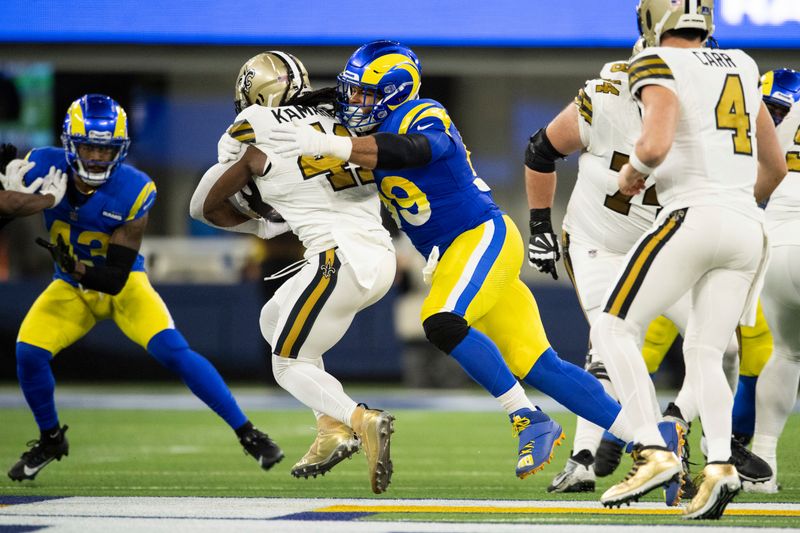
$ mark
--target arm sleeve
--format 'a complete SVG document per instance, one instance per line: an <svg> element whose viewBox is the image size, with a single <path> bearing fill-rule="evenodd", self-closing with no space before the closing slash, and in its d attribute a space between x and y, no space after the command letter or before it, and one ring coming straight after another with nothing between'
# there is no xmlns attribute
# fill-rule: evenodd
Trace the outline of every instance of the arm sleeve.
<svg viewBox="0 0 800 533"><path fill-rule="evenodd" d="M112 295L116 295L122 290L126 283L132 267L138 255L138 251L128 247L115 244L110 244L107 252L105 265L101 266L87 266L85 274L81 278L79 282L83 287Z"/></svg>
<svg viewBox="0 0 800 533"><path fill-rule="evenodd" d="M431 146L427 137L420 134L408 134L404 135L388 133L376 133L375 138L378 149L378 159L376 169L391 169L396 170L408 168L415 168L427 165L431 160Z"/></svg>
<svg viewBox="0 0 800 533"><path fill-rule="evenodd" d="M631 94L638 100L641 89L648 85L659 85L671 90L677 94L677 87L672 70L664 59L657 54L649 53L645 50L644 52L632 60L629 69L629 85Z"/></svg>

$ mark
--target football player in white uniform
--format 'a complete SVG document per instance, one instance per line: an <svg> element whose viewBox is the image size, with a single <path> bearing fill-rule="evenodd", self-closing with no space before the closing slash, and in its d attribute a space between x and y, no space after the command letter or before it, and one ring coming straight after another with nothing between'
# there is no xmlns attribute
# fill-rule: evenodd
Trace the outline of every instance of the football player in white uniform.
<svg viewBox="0 0 800 533"><path fill-rule="evenodd" d="M578 178L570 198L563 224L564 263L590 325L599 314L603 296L613 281L629 249L654 222L659 207L652 182L646 192L633 197L623 195L617 188L617 173L626 161L641 130L641 121L637 105L628 92L627 61L618 61L604 65L600 79L588 80L572 104L566 107L548 126L533 135L526 154L525 178L531 216L530 226L529 263L541 271L556 276L557 244L550 217L556 187L555 160L581 149ZM547 491L568 492L593 491L595 486L594 459L603 429L579 417L572 454L563 472L555 477ZM586 369L598 378L612 397L614 392L603 364L595 350L590 349ZM666 503L673 505L678 501L678 484L673 484ZM672 315L674 320L684 323L689 308L686 301L686 312ZM669 432L676 447L681 438L673 426ZM682 402L688 412L693 402Z"/></svg>
<svg viewBox="0 0 800 533"><path fill-rule="evenodd" d="M762 295L764 312L772 328L774 343L773 353L760 375L756 388L756 423L752 450L766 460L773 469L773 477L765 484L745 484L745 491L777 493L777 441L795 404L800 376L800 280L799 272L800 260L800 73L786 68L766 73L762 78L762 95L776 125L780 144L785 154L789 173L771 196L766 209L766 222L771 248L771 258Z"/></svg>
<svg viewBox="0 0 800 533"><path fill-rule="evenodd" d="M389 234L382 226L374 178L370 171L331 157L307 157L287 158L274 155L269 133L278 124L303 124L338 135L350 136L348 130L336 121L330 108L319 103L326 97L325 89L311 94L306 69L293 55L275 51L258 54L242 67L236 86L237 119L220 141L232 144L234 151L244 147L236 161L216 165L206 172L192 199L191 216L238 232L242 224L254 226L253 221L231 206L230 198L241 200L240 193L246 186L251 199L249 206L263 212L264 203L273 206L306 248L305 259L261 311L261 332L272 348L272 369L278 383L300 401L314 410L318 418L318 436L308 453L291 470L296 477L322 474L358 449L358 439L366 452L373 493L385 492L391 479L390 441L394 417L388 413L358 404L345 393L340 382L324 370L322 355L342 338L357 312L377 301L389 290L394 278L396 259ZM256 231L262 238L279 229L263 217L256 225L267 229Z"/></svg>
<svg viewBox="0 0 800 533"><path fill-rule="evenodd" d="M630 61L629 88L643 109L642 132L618 177L620 192L631 196L646 190L646 176L654 177L659 201L664 207L653 228L641 237L627 255L624 267L605 299L602 313L592 326L591 340L603 359L635 433L634 466L625 480L606 491L600 501L608 507L637 499L682 472L681 463L658 432L655 392L639 350L645 327L690 290L692 305L684 338L687 379L697 402L708 444L708 462L703 471L703 480L684 516L688 518L719 518L741 485L735 468L730 462L732 394L722 368L722 354L740 318L752 325L757 301L757 283L766 263L766 239L762 215L753 197L765 199L785 175L786 167L769 113L760 100L758 66L741 50L704 50L702 44L713 32L713 0L641 0L637 11L646 49Z"/></svg>
<svg viewBox="0 0 800 533"><path fill-rule="evenodd" d="M569 201L563 225L562 241L565 267L578 295L579 301L590 324L600 314L603 297L623 264L626 253L655 220L659 207L652 178L648 179L646 191L630 198L618 190L617 173L626 161L641 130L640 112L628 89L628 61L606 63L601 72L601 78L588 81L575 99L549 126L533 135L525 172L531 215L530 264L541 271L554 273L557 250L549 214L554 198L556 178L553 161L536 159L537 145L547 140L558 155L581 149L577 181ZM548 488L552 492L593 492L595 484L595 453L598 467L597 476L609 475L617 465L624 445L605 441L599 446L603 429L579 417L574 440L573 454ZM664 414L681 424L681 431L688 431L688 424L698 413L690 387L686 384ZM742 480L765 481L770 474L766 465L742 446L737 446L733 453ZM688 293L663 314L679 326L678 333L685 333L691 302ZM616 397L605 367L594 349L590 348L587 360L587 370L601 380L609 394ZM724 353L730 386L735 387L737 373L738 343L733 334ZM645 357L650 372L655 372L668 346L657 346L650 337L652 325L648 330L645 347L650 348ZM670 505L678 502L677 485L667 489L666 500ZM691 498L690 480L686 480L683 489ZM537 240L554 244L549 250L539 245ZM684 460L685 474L689 464Z"/></svg>

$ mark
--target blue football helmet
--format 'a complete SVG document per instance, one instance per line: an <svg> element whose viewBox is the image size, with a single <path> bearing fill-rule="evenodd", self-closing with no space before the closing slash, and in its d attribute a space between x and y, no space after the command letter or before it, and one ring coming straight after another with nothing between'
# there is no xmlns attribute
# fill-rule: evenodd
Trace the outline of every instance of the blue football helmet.
<svg viewBox="0 0 800 533"><path fill-rule="evenodd" d="M404 103L417 98L421 84L421 69L418 59L412 50L396 41L378 40L366 44L357 49L349 59L344 69L337 77L337 117L351 130L361 133L371 130L385 120L389 113ZM359 104L352 104L350 100L357 90L363 93L363 101Z"/></svg>
<svg viewBox="0 0 800 533"><path fill-rule="evenodd" d="M762 97L771 115L776 126L781 123L784 118L794 104L800 101L800 73L794 70L785 68L767 72L761 77Z"/></svg>
<svg viewBox="0 0 800 533"><path fill-rule="evenodd" d="M61 138L68 164L83 182L94 187L100 186L107 181L121 162L126 158L130 144L127 125L127 114L117 102L108 96L97 94L87 94L72 102L66 114ZM111 153L110 160L83 159L78 152L81 145L107 148Z"/></svg>

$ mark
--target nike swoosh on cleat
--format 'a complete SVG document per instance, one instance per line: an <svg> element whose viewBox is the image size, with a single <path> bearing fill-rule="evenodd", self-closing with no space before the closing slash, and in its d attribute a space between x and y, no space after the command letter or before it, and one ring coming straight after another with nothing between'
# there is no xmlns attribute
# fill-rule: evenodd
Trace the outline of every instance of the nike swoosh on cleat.
<svg viewBox="0 0 800 533"><path fill-rule="evenodd" d="M47 463L45 463L37 467L31 468L26 465L24 465L23 471L26 476L33 476L39 472Z"/></svg>

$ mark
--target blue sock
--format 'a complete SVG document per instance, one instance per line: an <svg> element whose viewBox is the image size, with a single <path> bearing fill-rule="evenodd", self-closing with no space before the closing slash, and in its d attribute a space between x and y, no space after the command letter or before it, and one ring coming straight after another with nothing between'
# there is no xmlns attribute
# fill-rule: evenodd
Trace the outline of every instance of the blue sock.
<svg viewBox="0 0 800 533"><path fill-rule="evenodd" d="M491 339L474 328L470 328L467 335L449 354L455 358L470 377L483 387L496 398L506 392L516 383L516 379L510 371L497 347Z"/></svg>
<svg viewBox="0 0 800 533"><path fill-rule="evenodd" d="M734 435L741 435L750 437L754 434L755 416L755 392L758 377L752 376L739 376L739 381L732 412L732 431Z"/></svg>
<svg viewBox="0 0 800 533"><path fill-rule="evenodd" d="M236 430L247 422L247 418L238 405L231 392L216 369L209 361L199 354L191 350L183 336L175 329L166 329L154 336L148 343L147 350L152 356L167 368L178 374L191 391L223 419L232 429Z"/></svg>
<svg viewBox="0 0 800 533"><path fill-rule="evenodd" d="M47 350L19 341L16 346L17 372L19 383L25 398L34 416L40 431L45 431L60 426L54 400L55 381L50 364L53 355Z"/></svg>
<svg viewBox="0 0 800 533"><path fill-rule="evenodd" d="M560 359L552 348L548 348L539 358L523 381L535 387L581 417L593 423L606 429L610 428L621 410L620 405L609 396L596 378L576 365Z"/></svg>

